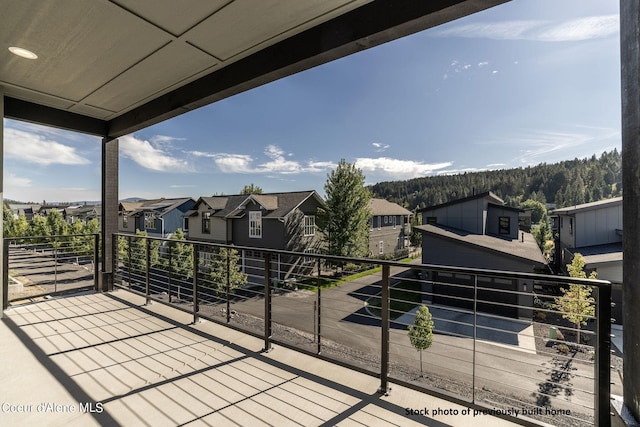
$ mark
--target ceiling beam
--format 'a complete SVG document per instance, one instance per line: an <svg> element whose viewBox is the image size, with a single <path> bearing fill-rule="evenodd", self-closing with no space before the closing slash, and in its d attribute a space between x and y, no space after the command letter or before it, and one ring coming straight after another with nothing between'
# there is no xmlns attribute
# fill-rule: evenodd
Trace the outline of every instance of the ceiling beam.
<svg viewBox="0 0 640 427"><path fill-rule="evenodd" d="M103 137L107 135L108 126L108 122L98 119L67 111L9 97L4 97L5 102L4 117L68 130L99 136Z"/></svg>
<svg viewBox="0 0 640 427"><path fill-rule="evenodd" d="M146 103L109 121L108 134L111 138L128 134L192 110L310 68L401 37L454 20L505 2L510 0L433 0L427 1L405 0L379 0L373 2L284 40Z"/></svg>

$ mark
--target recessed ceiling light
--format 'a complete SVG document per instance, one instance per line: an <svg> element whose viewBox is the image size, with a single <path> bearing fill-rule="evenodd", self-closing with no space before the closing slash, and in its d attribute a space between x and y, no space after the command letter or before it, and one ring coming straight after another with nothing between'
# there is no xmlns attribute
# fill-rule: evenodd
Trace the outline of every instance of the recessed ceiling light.
<svg viewBox="0 0 640 427"><path fill-rule="evenodd" d="M18 56L28 59L37 59L38 57L36 54L26 49L18 47L8 47L9 51Z"/></svg>

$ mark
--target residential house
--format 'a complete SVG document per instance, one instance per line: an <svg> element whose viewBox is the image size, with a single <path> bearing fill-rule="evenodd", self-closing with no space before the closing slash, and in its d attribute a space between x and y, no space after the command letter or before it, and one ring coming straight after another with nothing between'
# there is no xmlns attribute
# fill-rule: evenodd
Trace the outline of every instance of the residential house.
<svg viewBox="0 0 640 427"><path fill-rule="evenodd" d="M26 204L9 204L9 209L13 214L14 218L18 218L20 215L24 215L27 221L31 221L35 215L37 215L41 207L40 205Z"/></svg>
<svg viewBox="0 0 640 427"><path fill-rule="evenodd" d="M250 251L246 249L241 249L242 269L251 276L251 271L264 268L262 264L263 258L260 248L283 250L298 252L318 252L319 239L316 228L316 217L318 208L324 206L324 200L314 191L222 196L200 197L191 210L184 215L189 225L189 239L256 248ZM310 259L298 259L293 257L286 259L279 257L275 262L274 276L281 280L288 280L293 273L299 273L302 267L311 269L313 265ZM255 277L261 276L256 272Z"/></svg>
<svg viewBox="0 0 640 427"><path fill-rule="evenodd" d="M612 198L574 206L556 209L551 212L556 245L556 257L558 261L556 267L560 271L566 271L566 265L572 262L574 254L579 253L584 257L586 271L596 271L598 279L609 280L614 284L613 291L613 299L616 304L613 315L615 319L622 319L622 297L621 293L623 253L622 245L623 231L623 197Z"/></svg>
<svg viewBox="0 0 640 427"><path fill-rule="evenodd" d="M518 218L522 211L505 205L503 200L490 191L438 205L421 209L423 225L415 227L422 233L422 263L532 273L549 272L544 258L531 233L518 230ZM478 294L478 310L510 317L531 318L531 310L521 308L532 306L532 284L527 280L493 278L487 281L480 278ZM426 271L432 283L427 291L432 294L431 303L472 309L474 286L472 276L431 271Z"/></svg>
<svg viewBox="0 0 640 427"><path fill-rule="evenodd" d="M85 205L79 206L70 206L65 209L66 217L66 221L71 224L76 221L80 221L85 224L88 220L95 219L100 220L100 212L101 210L99 205Z"/></svg>
<svg viewBox="0 0 640 427"><path fill-rule="evenodd" d="M192 209L196 202L191 198L178 198L166 199L162 198L151 200L143 200L136 202L120 202L119 208L118 231L125 233L134 233L138 230L142 231L146 231L149 236L160 237L167 237L176 232L177 228L183 228L184 224L183 217L185 213Z"/></svg>
<svg viewBox="0 0 640 427"><path fill-rule="evenodd" d="M410 211L396 204L383 199L372 198L369 205L372 215L370 222L369 249L371 257L378 257L395 256L403 249L410 247L409 239L410 235L410 218L412 214Z"/></svg>

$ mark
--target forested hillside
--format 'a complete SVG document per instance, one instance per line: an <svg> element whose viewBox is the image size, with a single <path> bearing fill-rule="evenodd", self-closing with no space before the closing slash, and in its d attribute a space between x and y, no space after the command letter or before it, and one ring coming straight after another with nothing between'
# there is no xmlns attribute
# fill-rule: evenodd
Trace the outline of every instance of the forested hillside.
<svg viewBox="0 0 640 427"><path fill-rule="evenodd" d="M555 203L557 207L564 207L622 195L621 156L618 150L604 152L599 158L595 155L589 158L564 161L554 164L542 164L531 167L428 177L419 178L403 181L381 182L370 187L374 197L383 198L401 205L411 210L438 204L490 190L501 197L509 206L517 206L529 198L545 203Z"/></svg>

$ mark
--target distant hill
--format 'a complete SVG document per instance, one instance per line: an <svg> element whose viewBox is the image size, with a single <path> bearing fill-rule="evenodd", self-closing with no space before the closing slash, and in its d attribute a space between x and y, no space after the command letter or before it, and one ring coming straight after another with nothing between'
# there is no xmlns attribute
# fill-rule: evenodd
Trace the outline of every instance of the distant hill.
<svg viewBox="0 0 640 427"><path fill-rule="evenodd" d="M570 160L552 164L543 163L536 166L452 175L440 175L401 181L391 181L378 183L369 187L373 195L399 204L411 210L435 205L489 190L497 194L510 206L516 206L529 198L560 207L570 206L622 195L621 154L615 150L611 152L605 152L598 158L595 154L590 158Z"/></svg>

